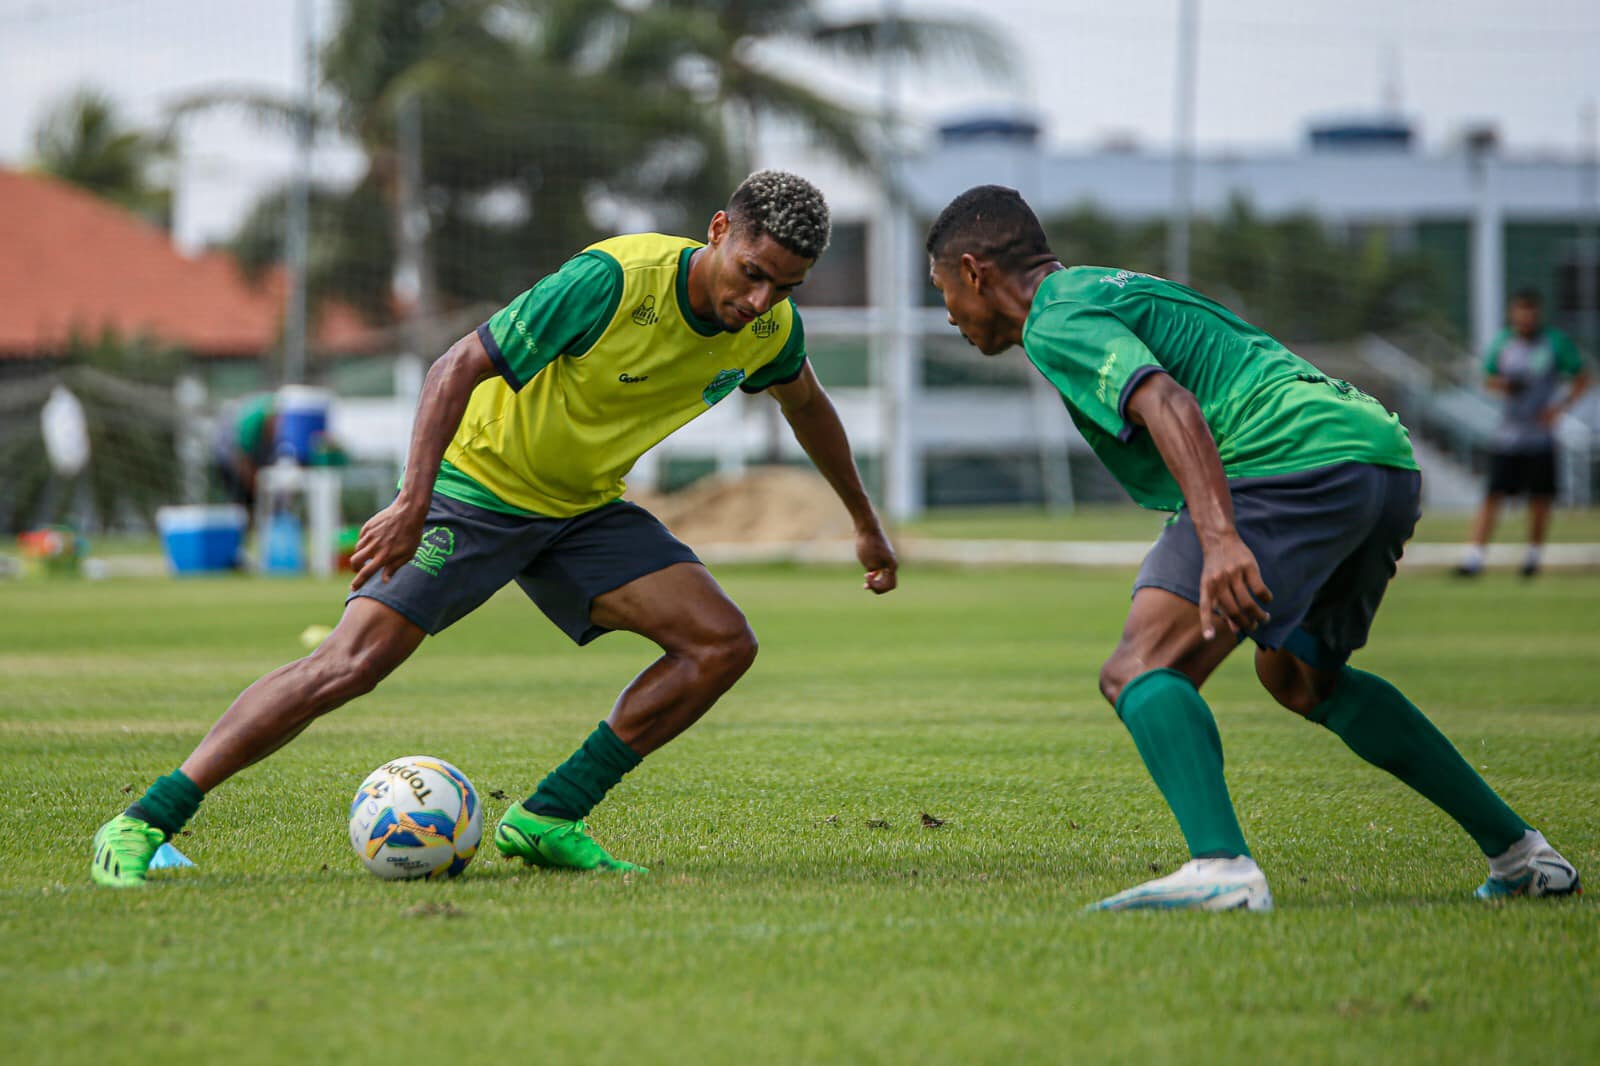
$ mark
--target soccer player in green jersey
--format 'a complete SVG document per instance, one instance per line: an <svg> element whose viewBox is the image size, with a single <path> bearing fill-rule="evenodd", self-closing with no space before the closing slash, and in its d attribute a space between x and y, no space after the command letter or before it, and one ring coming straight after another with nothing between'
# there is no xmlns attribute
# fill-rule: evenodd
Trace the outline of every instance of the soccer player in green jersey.
<svg viewBox="0 0 1600 1066"><path fill-rule="evenodd" d="M1419 513L1420 478L1405 428L1377 402L1296 356L1267 334L1185 286L1144 274L1096 267L1063 267L1034 214L1015 190L981 185L954 199L934 222L927 240L932 282L942 292L951 323L987 356L1021 344L1028 358L1061 394L1071 417L1099 458L1140 505L1177 512L1141 566L1121 641L1100 672L1099 689L1112 704L1177 820L1193 858L1177 872L1104 899L1098 909L1271 909L1268 882L1251 856L1229 798L1217 725L1198 688L1245 636L1255 640L1257 677L1280 705L1330 730L1363 759L1393 774L1453 817L1488 857L1489 875L1477 896L1558 895L1580 891L1577 872L1491 790L1415 705L1388 681L1345 664L1361 645Z"/></svg>
<svg viewBox="0 0 1600 1066"><path fill-rule="evenodd" d="M514 580L550 619L580 646L613 629L636 632L659 644L663 654L631 683L583 744L499 822L494 841L501 854L540 866L628 871L640 868L611 857L588 833L583 819L622 776L694 723L752 664L758 644L743 615L691 552L643 509L622 500L623 478L641 454L737 389L774 394L797 438L850 512L867 589L879 595L896 587L896 558L857 473L844 428L806 359L800 317L789 300L829 241L829 211L817 188L793 174L763 170L746 179L710 221L707 242L650 233L614 238L582 251L450 348L430 369L420 397L402 487L395 501L365 524L352 557L357 569L342 621L313 654L264 676L240 695L183 764L100 829L94 840L93 880L111 886L142 885L154 852L192 817L206 792L289 742L317 717L372 689L422 644Z"/></svg>

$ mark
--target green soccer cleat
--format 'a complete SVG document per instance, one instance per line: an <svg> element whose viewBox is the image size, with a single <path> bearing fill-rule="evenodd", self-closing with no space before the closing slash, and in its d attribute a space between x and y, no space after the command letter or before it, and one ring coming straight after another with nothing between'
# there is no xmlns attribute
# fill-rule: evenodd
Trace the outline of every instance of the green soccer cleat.
<svg viewBox="0 0 1600 1066"><path fill-rule="evenodd" d="M98 830L93 841L94 851L90 872L95 883L112 887L138 887L145 884L147 871L154 856L166 839L163 831L141 820L123 814L111 819Z"/></svg>
<svg viewBox="0 0 1600 1066"><path fill-rule="evenodd" d="M544 867L642 874L649 872L645 867L613 858L591 836L582 820L575 821L530 813L520 804L514 804L503 816L496 829L494 840L497 850L508 859L521 858L526 864Z"/></svg>

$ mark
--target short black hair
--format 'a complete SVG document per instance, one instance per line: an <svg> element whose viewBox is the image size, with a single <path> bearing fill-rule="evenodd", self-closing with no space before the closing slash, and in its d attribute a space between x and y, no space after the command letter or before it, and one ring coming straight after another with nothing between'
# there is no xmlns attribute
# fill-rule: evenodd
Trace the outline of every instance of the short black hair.
<svg viewBox="0 0 1600 1066"><path fill-rule="evenodd" d="M925 245L927 254L936 262L968 253L991 260L1003 271L1013 274L1054 259L1045 232L1036 215L1015 189L997 185L981 185L961 193L944 208L930 228Z"/></svg>
<svg viewBox="0 0 1600 1066"><path fill-rule="evenodd" d="M1517 290L1513 293L1511 302L1524 304L1536 308L1542 307L1542 295L1539 290L1529 287L1525 287Z"/></svg>
<svg viewBox="0 0 1600 1066"><path fill-rule="evenodd" d="M809 181L791 173L774 170L762 170L753 173L742 182L730 197L726 210L731 220L750 236L768 235L787 250L803 258L816 260L828 246L831 229L829 209L820 191Z"/></svg>

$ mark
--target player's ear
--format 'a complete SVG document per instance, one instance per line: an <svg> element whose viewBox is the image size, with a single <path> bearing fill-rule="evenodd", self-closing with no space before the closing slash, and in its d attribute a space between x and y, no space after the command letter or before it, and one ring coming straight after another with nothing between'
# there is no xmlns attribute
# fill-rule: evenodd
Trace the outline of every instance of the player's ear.
<svg viewBox="0 0 1600 1066"><path fill-rule="evenodd" d="M718 210L712 217L708 229L707 244L714 247L721 243L729 232L731 220L726 211Z"/></svg>
<svg viewBox="0 0 1600 1066"><path fill-rule="evenodd" d="M963 282L975 292L981 292L984 286L985 265L970 253L963 253L960 260L960 276Z"/></svg>

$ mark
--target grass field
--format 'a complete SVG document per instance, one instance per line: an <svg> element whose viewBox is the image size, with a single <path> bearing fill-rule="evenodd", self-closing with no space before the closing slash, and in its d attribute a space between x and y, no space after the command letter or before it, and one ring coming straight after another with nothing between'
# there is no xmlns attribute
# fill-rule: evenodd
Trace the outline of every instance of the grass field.
<svg viewBox="0 0 1600 1066"><path fill-rule="evenodd" d="M516 594L504 595L426 647L387 684L209 798L181 845L199 867L124 894L91 888L86 870L92 830L181 758L241 686L298 653L301 628L337 617L338 585L248 580L0 584L0 801L10 818L0 859L0 974L6 982L5 1059L11 1062L527 1062L1398 1062L1593 1061L1600 1052L1600 914L1592 899L1484 907L1468 898L1484 867L1465 834L1322 732L1268 705L1240 655L1210 685L1242 819L1279 902L1273 915L1093 915L1081 906L1184 860L1177 831L1093 678L1120 625L1129 574L1085 571L911 572L895 596L871 601L846 571L747 569L721 574L764 640L755 670L704 722L628 778L591 820L603 842L655 871L635 881L522 870L485 851L457 883L385 884L364 873L345 841L344 808L363 774L386 758L421 750L453 760L474 779L493 819L584 736L651 649L624 635L576 651ZM1394 677L1583 872L1600 878L1600 645L1594 633L1600 576L1459 584L1423 573L1398 580L1361 665Z"/></svg>

